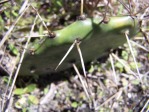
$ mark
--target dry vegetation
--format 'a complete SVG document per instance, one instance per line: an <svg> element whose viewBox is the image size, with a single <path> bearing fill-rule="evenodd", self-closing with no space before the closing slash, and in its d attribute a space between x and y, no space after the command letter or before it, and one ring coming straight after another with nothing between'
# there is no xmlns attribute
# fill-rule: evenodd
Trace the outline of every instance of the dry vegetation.
<svg viewBox="0 0 149 112"><path fill-rule="evenodd" d="M44 1L40 0L25 0L24 5L21 0L2 0L0 3L0 51L0 73L1 71L0 80L0 111L21 112L133 112L149 112L149 35L149 18L149 2L146 0L106 0L47 0ZM88 17L92 16L96 14L106 17L107 16L127 15L136 16L140 21L140 32L132 40L128 40L128 42L117 49L112 51L109 56L105 56L96 61L86 65L87 71L87 78L71 69L56 74L30 77L32 76L22 77L18 76L17 71L21 64L17 64L19 59L28 50L26 46L30 39L38 36L40 37L48 31L62 28L75 21L83 12ZM83 9L79 8L83 5ZM81 67L78 71L82 71ZM138 74L141 78L137 78ZM34 21L37 19L36 24Z"/></svg>

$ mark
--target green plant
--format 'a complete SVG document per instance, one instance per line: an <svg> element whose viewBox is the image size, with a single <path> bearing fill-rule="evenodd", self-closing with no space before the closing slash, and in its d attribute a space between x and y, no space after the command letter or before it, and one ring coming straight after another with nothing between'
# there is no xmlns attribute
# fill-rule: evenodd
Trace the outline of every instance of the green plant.
<svg viewBox="0 0 149 112"><path fill-rule="evenodd" d="M101 17L91 18L86 18L85 20L81 20L77 21L62 29L63 30L54 31L55 37L53 38L46 38L44 42L40 44L39 43L38 41L31 43L29 49L31 49L34 51L34 55L31 55L31 53L26 53L26 56L23 63L22 62L22 67L20 71L20 75L47 74L53 72L55 72L55 68L64 55L67 51L73 42L77 39L81 42L80 47L82 51L83 57L85 61L86 62L99 57L100 56L108 52L108 50L112 48L114 49L123 44L126 40L124 32L128 30L130 34L130 37L132 37L137 33L139 28L137 19L132 19L132 17L128 16L122 16L120 17L109 17L109 21L106 23L101 23L102 19ZM75 60L76 63L79 63L80 58L79 57L77 53L78 52L72 51L66 59L63 64L58 70L59 71L63 70L70 67L70 62Z"/></svg>

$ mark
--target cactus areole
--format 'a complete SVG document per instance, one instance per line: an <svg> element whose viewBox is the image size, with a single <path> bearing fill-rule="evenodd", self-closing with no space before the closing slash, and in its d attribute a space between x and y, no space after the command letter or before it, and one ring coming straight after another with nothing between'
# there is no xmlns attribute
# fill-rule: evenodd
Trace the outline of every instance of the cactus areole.
<svg viewBox="0 0 149 112"><path fill-rule="evenodd" d="M55 35L55 38L46 38L44 42L39 44L39 42L30 43L29 48L30 49L35 49L35 51L34 55L31 55L30 52L26 52L26 54L20 70L19 75L36 75L51 74L51 73L64 70L72 66L70 62L76 62L74 63L80 64L80 58L77 51L75 46L74 48L67 57L59 68L55 72L55 68L66 53L69 48L76 39L79 39L81 42L80 47L82 52L83 58L85 62L94 60L95 59L103 55L108 52L109 49L114 49L126 42L125 31L129 31L129 37L133 37L138 31L139 28L137 19L133 19L132 17L128 16L124 16L120 17L110 17L108 22L106 23L101 22L103 18L99 17L93 18L88 18L84 20L80 20L75 22L64 28L62 30L54 31Z"/></svg>

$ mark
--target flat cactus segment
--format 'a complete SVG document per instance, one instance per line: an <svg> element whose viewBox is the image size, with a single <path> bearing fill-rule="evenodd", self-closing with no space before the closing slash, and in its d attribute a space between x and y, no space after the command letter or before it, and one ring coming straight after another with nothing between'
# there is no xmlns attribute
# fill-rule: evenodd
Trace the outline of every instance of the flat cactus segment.
<svg viewBox="0 0 149 112"><path fill-rule="evenodd" d="M76 38L77 39L81 40L80 48L81 48L83 56L85 62L93 60L107 53L109 49L113 48L114 49L126 42L126 38L125 37L124 32L128 30L131 38L132 37L139 31L139 22L135 19L129 16L123 16L121 17L110 17L108 22L106 23L100 22L103 21L101 17L92 18L88 18L84 20L80 20L75 22L64 28L62 30L54 31L56 37L51 39L47 38L45 40L40 46L39 43L32 43L31 42L29 50L31 48L36 49L34 55L29 54L31 53L26 53L20 72L20 75L38 75L49 74L53 72L55 72L55 68L69 48ZM70 62L74 61L79 64L80 60L78 53L75 47L71 52L66 59L58 69L58 71L64 70L70 67L71 66Z"/></svg>

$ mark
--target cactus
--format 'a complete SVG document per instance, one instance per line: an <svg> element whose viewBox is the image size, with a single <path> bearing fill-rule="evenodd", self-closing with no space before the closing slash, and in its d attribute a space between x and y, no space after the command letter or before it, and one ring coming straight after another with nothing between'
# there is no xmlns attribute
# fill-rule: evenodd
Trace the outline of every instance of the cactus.
<svg viewBox="0 0 149 112"><path fill-rule="evenodd" d="M124 33L127 29L129 32L129 36L132 37L138 32L139 28L138 22L137 19L132 19L132 17L128 16L123 16L121 17L110 17L108 22L106 23L101 23L102 19L101 17L92 18L88 18L84 20L79 20L60 30L56 31L54 31L55 35L55 38L46 38L44 42L41 44L37 43L39 42L30 43L29 48L30 49L35 49L35 51L34 55L31 55L28 51L26 54L20 70L20 75L38 75L49 74L55 72L55 68L63 57L75 39L77 39L81 40L80 49L81 47L83 57L85 62L94 60L95 59L107 53L110 48L114 49L126 42L126 39ZM80 63L80 59L75 47L71 52L62 64L58 69L58 71L62 71L72 66L71 65L70 62L75 61L75 63Z"/></svg>

